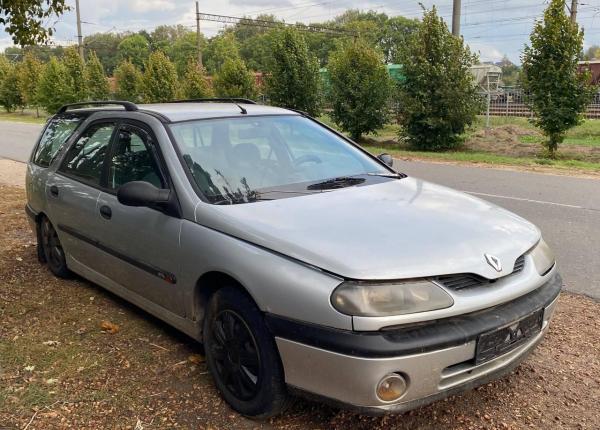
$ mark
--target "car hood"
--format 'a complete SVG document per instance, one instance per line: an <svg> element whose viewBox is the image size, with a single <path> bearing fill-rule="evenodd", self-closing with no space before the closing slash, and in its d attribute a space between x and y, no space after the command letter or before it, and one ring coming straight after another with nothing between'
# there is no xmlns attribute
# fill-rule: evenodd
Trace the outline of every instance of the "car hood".
<svg viewBox="0 0 600 430"><path fill-rule="evenodd" d="M367 280L400 279L458 273L473 273L492 279L511 273L516 259L536 244L541 234L534 225L514 214L478 198L444 187L409 177L403 179L283 199L226 206L217 206L200 203L196 209L196 219L198 223L317 267L345 278ZM484 254L490 254L498 258L503 266L499 273L487 263Z"/></svg>

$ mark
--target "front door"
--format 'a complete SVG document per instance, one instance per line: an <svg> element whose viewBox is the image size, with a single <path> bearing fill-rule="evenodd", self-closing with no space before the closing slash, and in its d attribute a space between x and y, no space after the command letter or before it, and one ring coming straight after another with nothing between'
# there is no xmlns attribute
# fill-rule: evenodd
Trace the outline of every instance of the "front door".
<svg viewBox="0 0 600 430"><path fill-rule="evenodd" d="M157 209L126 206L119 203L115 194L121 185L133 181L146 181L159 188L167 188L171 186L165 169L160 161L158 146L150 131L138 125L122 123L116 133L108 160L106 184L98 199L98 209L97 214L101 241L111 261L104 273L116 282L149 300L177 314L183 315L182 297L179 284L179 239L181 219L168 215Z"/></svg>

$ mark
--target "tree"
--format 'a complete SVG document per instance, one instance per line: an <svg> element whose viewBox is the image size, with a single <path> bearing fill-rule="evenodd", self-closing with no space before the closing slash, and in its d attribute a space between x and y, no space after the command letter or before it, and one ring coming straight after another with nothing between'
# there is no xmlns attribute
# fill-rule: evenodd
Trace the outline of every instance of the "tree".
<svg viewBox="0 0 600 430"><path fill-rule="evenodd" d="M214 85L217 95L221 97L239 97L252 99L256 97L256 89L255 80L253 74L247 70L245 63L238 57L233 59L227 59L222 66L220 71L214 79Z"/></svg>
<svg viewBox="0 0 600 430"><path fill-rule="evenodd" d="M53 113L58 110L61 106L67 103L72 102L73 98L70 92L71 89L68 83L69 77L65 66L53 56L45 65L38 86L38 100L40 105L49 113Z"/></svg>
<svg viewBox="0 0 600 430"><path fill-rule="evenodd" d="M174 65L162 51L158 51L151 53L145 65L143 79L144 99L148 102L166 102L175 99L177 92L177 75Z"/></svg>
<svg viewBox="0 0 600 430"><path fill-rule="evenodd" d="M564 139L566 131L580 123L582 119L582 113L590 102L593 95L594 89L590 83L590 77L588 72L579 73L577 64L583 44L583 30L579 30L577 23L571 21L565 12L563 0L552 0L545 11L543 20L535 23L530 39L531 45L526 45L522 57L522 87L528 95L527 102L535 114L533 123L540 128L548 139L544 143L549 156L554 158L559 145Z"/></svg>
<svg viewBox="0 0 600 430"><path fill-rule="evenodd" d="M183 90L183 96L187 99L213 97L213 92L209 82L205 75L205 70L198 65L194 59L190 59L184 75Z"/></svg>
<svg viewBox="0 0 600 430"><path fill-rule="evenodd" d="M304 111L313 116L318 116L320 109L320 83L319 66L317 58L309 53L306 42L298 30L290 29L280 30L275 36L271 48L272 56L268 66L268 75L266 80L267 88L267 95L273 104Z"/></svg>
<svg viewBox="0 0 600 430"><path fill-rule="evenodd" d="M333 110L331 115L334 122L350 135L352 139L357 140L364 134L378 130L387 122L387 102L390 96L392 85L381 55L367 45L365 41L359 40L339 49L331 55L328 67L330 76L330 94Z"/></svg>
<svg viewBox="0 0 600 430"><path fill-rule="evenodd" d="M506 86L516 86L519 82L520 68L516 65L505 55L500 63L496 63L502 68L502 83Z"/></svg>
<svg viewBox="0 0 600 430"><path fill-rule="evenodd" d="M117 52L118 61L121 62L125 60L130 60L137 68L143 69L145 63L150 53L150 45L147 39L142 34L134 34L123 39L118 45Z"/></svg>
<svg viewBox="0 0 600 430"><path fill-rule="evenodd" d="M585 52L582 59L585 61L596 60L600 59L600 46L596 45L591 45Z"/></svg>
<svg viewBox="0 0 600 430"><path fill-rule="evenodd" d="M240 59L239 46L234 34L230 32L226 32L215 37L210 40L203 56L203 62L209 73L214 74L218 73L227 59L235 60Z"/></svg>
<svg viewBox="0 0 600 430"><path fill-rule="evenodd" d="M18 85L19 71L17 65L11 63L5 71L0 87L0 104L4 107L7 112L11 112L19 107L23 107L23 100Z"/></svg>
<svg viewBox="0 0 600 430"><path fill-rule="evenodd" d="M462 39L451 34L442 18L438 17L434 6L431 10L425 11L421 25L409 39L405 49L401 50L400 56L405 80L399 87L400 121L402 126L401 135L407 138L409 143L421 150L442 150L456 147L461 143L466 129L475 119L481 108L481 99L477 92L469 69L477 58L464 44Z"/></svg>
<svg viewBox="0 0 600 430"><path fill-rule="evenodd" d="M78 102L86 100L89 96L85 73L85 64L83 59L79 54L75 46L66 49L63 58L63 62L67 75L67 84L70 89L69 93L71 96L71 102Z"/></svg>
<svg viewBox="0 0 600 430"><path fill-rule="evenodd" d="M65 4L65 0L2 0L0 3L0 23L4 28L4 30L12 36L13 42L17 45L32 45L45 43L54 32L53 28L45 28L45 23L53 16L58 16L70 9Z"/></svg>
<svg viewBox="0 0 600 430"><path fill-rule="evenodd" d="M122 34L112 33L96 33L84 37L83 43L87 50L93 50L98 57L104 69L105 73L109 76L113 75L114 70L118 63L118 55L116 55L119 45L124 37Z"/></svg>
<svg viewBox="0 0 600 430"><path fill-rule="evenodd" d="M120 100L126 100L134 102L140 101L141 97L143 82L143 78L141 73L133 63L127 60L119 64L115 70L114 75L116 82L116 97Z"/></svg>
<svg viewBox="0 0 600 430"><path fill-rule="evenodd" d="M192 58L195 62L197 58L197 40L196 33L192 32L187 32L176 39L172 47L170 58L174 63L179 76L184 76L187 69L188 63ZM205 40L201 35L201 45L203 49L207 45Z"/></svg>
<svg viewBox="0 0 600 430"><path fill-rule="evenodd" d="M89 95L92 100L107 100L109 97L109 84L104 72L103 66L94 51L91 51L88 55L88 59L85 68L85 73Z"/></svg>
<svg viewBox="0 0 600 430"><path fill-rule="evenodd" d="M19 69L18 81L18 85L23 101L24 105L37 108L38 104L37 90L43 69L43 65L31 52L27 52L24 57ZM36 115L39 116L39 110Z"/></svg>

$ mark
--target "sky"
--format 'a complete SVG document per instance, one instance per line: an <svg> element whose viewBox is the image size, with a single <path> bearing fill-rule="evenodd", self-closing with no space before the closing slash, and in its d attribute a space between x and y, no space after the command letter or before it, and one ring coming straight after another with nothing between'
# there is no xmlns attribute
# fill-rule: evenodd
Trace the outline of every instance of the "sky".
<svg viewBox="0 0 600 430"><path fill-rule="evenodd" d="M540 18L548 0L462 0L461 33L473 51L479 53L481 61L499 61L505 54L512 62L520 63L520 56L536 18ZM348 9L372 10L393 16L400 15L410 18L418 18L423 14L418 0L200 0L200 12L233 16L255 16L260 13L269 13L289 23L326 21ZM80 0L83 35L99 32L151 30L161 24L183 24L195 30L195 2L191 0ZM594 44L600 45L600 0L579 0L578 22L585 30L585 44L584 49ZM73 10L60 17L49 20L48 24L53 24L56 30L54 44L76 44L76 21L73 0L67 0L67 4L73 6ZM420 0L427 9L435 4L440 14L450 26L453 0ZM225 25L220 23L201 21L202 32L208 37L216 35ZM9 36L0 26L0 50L13 44Z"/></svg>

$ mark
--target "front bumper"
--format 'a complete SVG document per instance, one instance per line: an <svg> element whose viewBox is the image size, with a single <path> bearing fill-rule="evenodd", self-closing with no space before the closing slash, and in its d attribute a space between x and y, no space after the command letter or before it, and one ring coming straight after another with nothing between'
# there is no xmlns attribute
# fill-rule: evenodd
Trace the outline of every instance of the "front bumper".
<svg viewBox="0 0 600 430"><path fill-rule="evenodd" d="M544 285L527 295L506 304L472 314L436 321L423 325L370 333L362 333L320 329L313 326L296 327L299 323L283 323L272 318L267 320L275 336L285 372L286 383L293 388L331 401L336 404L349 405L364 412L381 413L388 411L403 412L487 382L509 372L525 359L546 334L563 282L557 272L553 273ZM542 330L514 349L487 362L475 365L477 338L481 334L516 321L541 308L544 308ZM408 388L399 400L392 402L381 401L376 394L376 388L381 378L390 373L400 373L407 380Z"/></svg>

